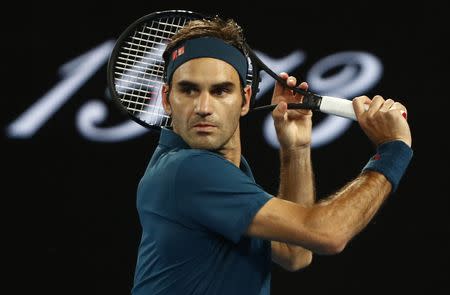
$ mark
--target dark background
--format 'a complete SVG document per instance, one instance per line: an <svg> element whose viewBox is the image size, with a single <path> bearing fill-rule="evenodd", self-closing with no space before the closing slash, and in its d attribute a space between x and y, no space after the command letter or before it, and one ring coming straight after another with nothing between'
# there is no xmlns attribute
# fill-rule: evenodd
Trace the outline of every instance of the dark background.
<svg viewBox="0 0 450 295"><path fill-rule="evenodd" d="M445 139L448 135L448 53L442 45L449 35L446 10L430 2L392 8L393 3L327 3L279 2L271 4L222 2L197 5L183 1L171 1L170 5L149 1L134 1L105 5L92 2L51 5L47 8L41 3L21 8L20 24L2 26L2 33L16 37L2 44L7 53L3 60L5 79L2 113L2 182L4 199L14 205L5 214L9 237L7 244L12 247L10 276L20 281L14 285L17 291L28 288L47 294L130 294L140 230L135 205L136 187L159 138L153 131L123 142L103 143L81 137L74 120L81 106L94 98L105 102L106 63L30 138L8 137L6 130L14 120L62 79L58 71L61 65L106 41L116 39L125 28L139 17L154 11L170 9L186 9L233 18L241 24L252 47L274 57L282 57L299 48L307 54L306 60L294 74L304 73L317 61L336 52L357 50L368 52L378 57L383 65L382 79L365 94L371 96L378 94L399 99L407 105L413 137L414 158L397 191L387 202L364 231L352 240L341 254L333 256L315 256L311 266L295 273L286 272L274 264L272 280L272 294L285 294L345 292L349 294L372 293L393 290L408 292L416 291L436 294L449 293L449 241L448 144ZM344 134L329 144L313 149L313 156L318 198L326 197L357 175L373 152L373 146L354 122ZM276 193L278 174L278 151L265 144L261 131L264 115L256 114L243 119L243 152L252 166L257 181L271 193ZM108 117L100 125L106 128L127 120L108 104ZM323 114L315 114L314 120L319 123Z"/></svg>

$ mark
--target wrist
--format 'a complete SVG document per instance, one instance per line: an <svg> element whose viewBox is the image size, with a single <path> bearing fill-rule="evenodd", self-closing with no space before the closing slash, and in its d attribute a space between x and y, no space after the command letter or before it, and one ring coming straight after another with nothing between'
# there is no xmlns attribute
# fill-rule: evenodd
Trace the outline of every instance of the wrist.
<svg viewBox="0 0 450 295"><path fill-rule="evenodd" d="M384 175L392 185L392 192L395 192L401 179L411 160L413 155L413 151L404 141L398 140L387 142L382 144L377 147L377 152L369 161L363 169L363 171L369 170L378 172Z"/></svg>
<svg viewBox="0 0 450 295"><path fill-rule="evenodd" d="M308 143L308 145L304 145L300 147L298 147L280 148L280 159L282 164L287 164L296 162L303 159L303 160L307 158L309 159L311 154L311 147Z"/></svg>
<svg viewBox="0 0 450 295"><path fill-rule="evenodd" d="M287 157L299 155L301 155L306 152L310 153L308 152L311 150L311 146L308 142L308 144L306 144L295 146L280 146L280 154Z"/></svg>

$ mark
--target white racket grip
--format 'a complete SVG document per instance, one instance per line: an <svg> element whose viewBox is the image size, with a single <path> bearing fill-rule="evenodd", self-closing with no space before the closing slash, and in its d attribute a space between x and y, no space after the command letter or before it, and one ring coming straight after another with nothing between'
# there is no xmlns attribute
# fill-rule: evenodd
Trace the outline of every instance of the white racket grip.
<svg viewBox="0 0 450 295"><path fill-rule="evenodd" d="M352 101L346 99L334 97L326 96L322 96L321 104L320 105L319 110L324 113L330 114L346 118L356 120L356 116L353 108Z"/></svg>

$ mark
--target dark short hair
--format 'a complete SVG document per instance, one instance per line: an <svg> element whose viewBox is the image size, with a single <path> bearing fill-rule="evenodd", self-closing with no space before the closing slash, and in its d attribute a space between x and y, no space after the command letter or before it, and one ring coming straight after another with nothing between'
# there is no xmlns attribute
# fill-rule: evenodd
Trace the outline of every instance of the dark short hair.
<svg viewBox="0 0 450 295"><path fill-rule="evenodd" d="M242 28L232 19L224 20L217 16L210 19L194 20L190 21L187 25L182 28L172 37L163 54L163 58L165 63L164 70L164 74L166 74L169 58L173 50L187 40L202 37L215 37L221 39L225 42L235 47L245 55L244 37Z"/></svg>

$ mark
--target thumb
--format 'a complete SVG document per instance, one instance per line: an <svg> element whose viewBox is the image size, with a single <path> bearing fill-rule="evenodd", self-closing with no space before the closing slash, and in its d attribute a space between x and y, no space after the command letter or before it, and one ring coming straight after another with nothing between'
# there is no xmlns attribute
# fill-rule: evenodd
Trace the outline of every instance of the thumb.
<svg viewBox="0 0 450 295"><path fill-rule="evenodd" d="M287 111L287 106L286 102L282 101L278 103L278 104L273 111L272 114L274 121L278 121L283 120L285 115Z"/></svg>

